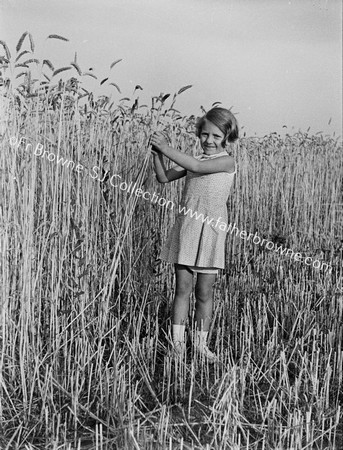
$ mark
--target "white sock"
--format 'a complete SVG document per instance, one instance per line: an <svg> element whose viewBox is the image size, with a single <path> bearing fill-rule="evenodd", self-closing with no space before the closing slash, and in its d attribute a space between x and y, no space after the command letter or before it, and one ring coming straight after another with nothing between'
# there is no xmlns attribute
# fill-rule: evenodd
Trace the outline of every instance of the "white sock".
<svg viewBox="0 0 343 450"><path fill-rule="evenodd" d="M211 351L208 349L207 344L208 331L204 331L196 330L195 335L195 344L194 342L195 347L200 353L206 357L209 362L215 362L217 359L216 355Z"/></svg>
<svg viewBox="0 0 343 450"><path fill-rule="evenodd" d="M173 342L176 343L185 343L185 331L186 325L172 324L172 330Z"/></svg>
<svg viewBox="0 0 343 450"><path fill-rule="evenodd" d="M204 331L196 330L195 341L195 343L196 347L201 348L202 348L207 346L207 343L208 331Z"/></svg>

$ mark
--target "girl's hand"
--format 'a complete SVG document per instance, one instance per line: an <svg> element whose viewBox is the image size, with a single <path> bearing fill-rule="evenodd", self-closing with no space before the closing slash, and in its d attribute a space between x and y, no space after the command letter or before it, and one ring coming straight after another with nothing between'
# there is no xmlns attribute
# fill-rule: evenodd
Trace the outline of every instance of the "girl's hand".
<svg viewBox="0 0 343 450"><path fill-rule="evenodd" d="M169 145L169 143L165 135L161 132L155 132L152 136L150 141L153 147L157 147L153 150L157 151L156 150L161 152L163 153L164 148L168 147Z"/></svg>
<svg viewBox="0 0 343 450"><path fill-rule="evenodd" d="M161 152L157 150L157 148L153 146L151 148L151 153L154 155L158 156Z"/></svg>
<svg viewBox="0 0 343 450"><path fill-rule="evenodd" d="M148 148L149 146L152 154L157 156L162 153L157 149L157 147L156 146L152 144L152 135L149 139L148 144Z"/></svg>

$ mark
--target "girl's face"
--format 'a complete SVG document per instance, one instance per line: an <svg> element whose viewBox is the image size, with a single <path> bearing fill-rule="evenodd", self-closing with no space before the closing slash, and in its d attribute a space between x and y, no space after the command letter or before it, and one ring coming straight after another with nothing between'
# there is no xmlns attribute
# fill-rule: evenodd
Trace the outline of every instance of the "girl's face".
<svg viewBox="0 0 343 450"><path fill-rule="evenodd" d="M205 119L201 130L200 137L201 146L203 150L206 155L211 155L222 152L224 148L222 145L225 136L219 128L211 122L209 120Z"/></svg>

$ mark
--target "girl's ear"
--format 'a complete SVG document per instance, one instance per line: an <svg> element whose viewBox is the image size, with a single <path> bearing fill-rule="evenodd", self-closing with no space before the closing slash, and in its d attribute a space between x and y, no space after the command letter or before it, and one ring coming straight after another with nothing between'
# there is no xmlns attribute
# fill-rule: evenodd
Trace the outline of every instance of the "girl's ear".
<svg viewBox="0 0 343 450"><path fill-rule="evenodd" d="M229 156L233 156L234 155L233 148L232 144L231 143L227 143L226 147L225 148L225 149Z"/></svg>
<svg viewBox="0 0 343 450"><path fill-rule="evenodd" d="M223 148L227 150L229 144L228 139L229 138L225 137L222 142L221 145Z"/></svg>

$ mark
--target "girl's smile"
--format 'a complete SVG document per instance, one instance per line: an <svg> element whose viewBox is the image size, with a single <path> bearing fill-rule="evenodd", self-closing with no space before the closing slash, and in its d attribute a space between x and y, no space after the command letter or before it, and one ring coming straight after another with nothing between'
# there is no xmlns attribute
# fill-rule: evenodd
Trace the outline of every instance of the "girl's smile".
<svg viewBox="0 0 343 450"><path fill-rule="evenodd" d="M211 155L219 153L224 150L222 143L225 137L221 130L215 125L211 122L209 120L205 119L204 123L201 130L200 136L200 140L201 146L203 150L206 155Z"/></svg>

